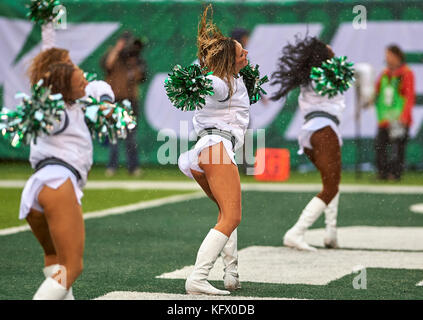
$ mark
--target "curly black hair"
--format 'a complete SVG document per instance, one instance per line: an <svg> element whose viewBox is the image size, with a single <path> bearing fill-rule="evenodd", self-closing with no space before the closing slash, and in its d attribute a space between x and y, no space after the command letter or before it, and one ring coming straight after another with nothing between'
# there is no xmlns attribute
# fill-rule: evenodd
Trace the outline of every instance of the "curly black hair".
<svg viewBox="0 0 423 320"><path fill-rule="evenodd" d="M278 66L278 70L273 73L271 85L280 85L280 89L270 98L275 101L287 95L292 90L299 86L304 86L310 84L310 74L312 67L318 67L326 60L331 58L335 55L329 47L316 37L311 37L306 35L304 39L302 39L297 35L295 38L295 44L288 43L282 50L283 56L279 58Z"/></svg>

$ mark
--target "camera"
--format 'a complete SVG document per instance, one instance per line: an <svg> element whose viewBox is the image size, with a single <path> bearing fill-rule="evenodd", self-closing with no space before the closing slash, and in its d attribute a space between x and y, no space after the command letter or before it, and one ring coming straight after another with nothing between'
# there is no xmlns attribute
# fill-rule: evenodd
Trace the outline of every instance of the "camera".
<svg viewBox="0 0 423 320"><path fill-rule="evenodd" d="M125 40L125 45L120 54L121 58L125 59L126 58L135 57L139 57L140 53L143 48L143 44L141 40L141 39L134 37L130 32L126 31L120 38Z"/></svg>

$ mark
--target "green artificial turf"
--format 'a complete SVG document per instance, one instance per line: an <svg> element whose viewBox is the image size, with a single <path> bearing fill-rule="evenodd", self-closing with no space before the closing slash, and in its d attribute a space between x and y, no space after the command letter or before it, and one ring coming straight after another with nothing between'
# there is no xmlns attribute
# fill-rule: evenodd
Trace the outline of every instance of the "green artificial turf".
<svg viewBox="0 0 423 320"><path fill-rule="evenodd" d="M131 176L125 168L120 168L113 177L105 177L105 166L94 165L90 172L88 180L92 181L96 180L109 181L125 180L132 181L192 181L181 173L176 165L172 166L153 166L142 168L143 172L141 176L137 177ZM388 185L423 185L423 172L410 171L404 173L401 181L381 181L377 180L375 174L371 172L364 172L357 176L355 172L344 170L342 173L342 178L341 183L346 184L365 184ZM26 180L33 172L28 163L24 162L0 162L0 180ZM282 183L321 183L320 173L312 168L312 171L307 172L291 171L289 179ZM253 176L244 174L242 168L239 167L241 182L246 183L258 182Z"/></svg>
<svg viewBox="0 0 423 320"><path fill-rule="evenodd" d="M99 190L85 189L82 201L83 213L131 204L143 201L151 200L178 194L189 193L193 191L175 190L121 190L115 189ZM18 220L20 201L22 190L15 188L0 188L0 229L18 226L27 224L25 220Z"/></svg>
<svg viewBox="0 0 423 320"><path fill-rule="evenodd" d="M184 293L184 280L156 279L159 274L173 271L194 263L199 246L210 228L216 223L217 208L209 199L204 198L140 210L121 215L86 220L86 241L84 261L84 272L73 286L75 297L79 299L92 299L113 291ZM368 286L367 290L355 290L351 284L355 274L348 274L326 285L313 285L275 284L244 282L241 290L231 294L242 296L274 297L318 299L422 299L423 288L414 285L423 279L423 270L369 268L367 272ZM238 246L240 250L252 246L281 246L282 236L297 219L299 214L314 193L243 192L243 218L238 230ZM43 279L41 270L43 266L42 250L29 231L0 237L0 247L2 251L0 258L0 299L30 299ZM392 194L345 194L341 195L338 222L340 226L370 225L375 226L404 226L423 227L423 216L409 211L409 205L422 201L422 196L417 194L398 195ZM312 228L321 228L324 224L321 217ZM223 288L222 281L210 281L218 287Z"/></svg>

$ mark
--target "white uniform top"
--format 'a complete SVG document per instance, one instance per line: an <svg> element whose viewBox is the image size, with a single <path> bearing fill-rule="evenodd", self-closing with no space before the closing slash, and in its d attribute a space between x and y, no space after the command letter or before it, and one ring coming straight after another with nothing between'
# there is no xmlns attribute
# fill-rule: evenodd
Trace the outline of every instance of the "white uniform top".
<svg viewBox="0 0 423 320"><path fill-rule="evenodd" d="M52 134L38 137L36 145L32 140L30 147L30 162L33 169L39 161L52 157L59 158L74 167L79 173L82 179L78 182L81 188L86 184L87 176L93 161L93 149L91 135L85 122L84 115L80 104L66 105L65 114L58 125L53 129ZM114 94L109 84L103 81L91 81L86 88L86 97L91 96L99 101L114 101Z"/></svg>
<svg viewBox="0 0 423 320"><path fill-rule="evenodd" d="M304 117L308 114L315 111L323 111L337 117L340 122L341 120L342 114L345 107L345 100L343 94L338 94L330 99L328 96L322 96L315 92L311 84L307 86L302 86L300 89L300 95L298 100L300 111ZM313 149L310 139L314 132L328 126L330 126L337 135L340 146L342 146L342 139L339 127L335 122L327 117L315 117L304 123L303 124L299 133L298 140L300 148L297 154L301 154L304 152L304 148Z"/></svg>
<svg viewBox="0 0 423 320"><path fill-rule="evenodd" d="M338 94L331 98L327 96L322 96L315 92L311 84L307 86L302 86L300 90L300 94L298 100L300 110L303 116L304 116L311 112L318 111L323 111L335 116L341 121L343 111L345 108L345 99L343 94Z"/></svg>
<svg viewBox="0 0 423 320"><path fill-rule="evenodd" d="M216 76L211 75L206 76L213 81L214 96L206 96L204 108L196 110L193 119L193 125L197 135L202 130L208 128L215 128L231 132L236 138L236 149L242 146L244 142L244 137L249 121L249 112L250 104L247 90L241 76L233 79L233 94L229 98L229 88L226 82Z"/></svg>

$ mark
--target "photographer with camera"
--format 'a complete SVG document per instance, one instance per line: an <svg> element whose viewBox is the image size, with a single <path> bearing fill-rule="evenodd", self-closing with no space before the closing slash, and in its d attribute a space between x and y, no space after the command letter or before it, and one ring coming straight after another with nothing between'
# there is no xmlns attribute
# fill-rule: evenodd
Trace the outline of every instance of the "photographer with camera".
<svg viewBox="0 0 423 320"><path fill-rule="evenodd" d="M106 82L110 84L115 94L117 103L127 99L131 102L132 108L137 118L139 113L138 96L138 85L146 80L146 63L140 56L144 45L140 39L134 37L129 31L125 31L120 37L113 48L110 49L103 57L101 61L101 67L106 71ZM140 176L141 172L137 147L137 133L136 128L129 132L126 141L126 155L129 174L135 176ZM119 159L119 148L118 144L110 144L110 157L106 172L106 176L113 176L117 171Z"/></svg>

